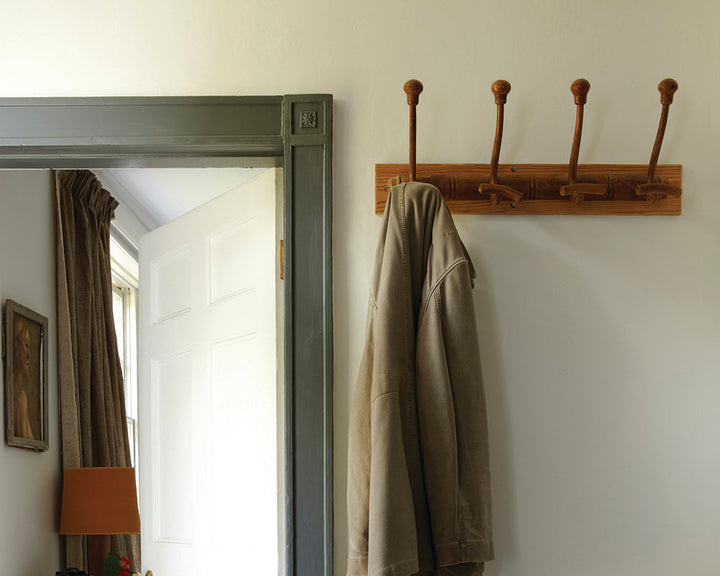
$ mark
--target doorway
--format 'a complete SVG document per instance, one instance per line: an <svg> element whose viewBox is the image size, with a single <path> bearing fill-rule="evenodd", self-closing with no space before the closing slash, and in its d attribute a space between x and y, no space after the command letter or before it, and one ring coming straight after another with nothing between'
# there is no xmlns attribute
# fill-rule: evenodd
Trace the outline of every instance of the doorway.
<svg viewBox="0 0 720 576"><path fill-rule="evenodd" d="M284 206L283 223L286 244L285 315L285 471L286 575L332 575L332 282L331 264L332 98L329 94L255 97L0 99L0 168L207 167L283 167Z"/></svg>
<svg viewBox="0 0 720 576"><path fill-rule="evenodd" d="M132 311L116 315L116 327L124 317L122 341L128 342L125 358L126 408L129 430L137 442L143 564L159 572L233 572L238 554L246 558L245 567L257 573L282 574L284 570L283 451L284 427L283 394L284 371L283 304L280 252L282 237L282 168L251 169L223 168L99 169L93 172L119 203L111 235L136 246L139 263L138 285L141 295L137 309L137 385L133 387ZM122 252L116 259L118 288L130 308L137 299L133 297L131 265L121 265Z"/></svg>

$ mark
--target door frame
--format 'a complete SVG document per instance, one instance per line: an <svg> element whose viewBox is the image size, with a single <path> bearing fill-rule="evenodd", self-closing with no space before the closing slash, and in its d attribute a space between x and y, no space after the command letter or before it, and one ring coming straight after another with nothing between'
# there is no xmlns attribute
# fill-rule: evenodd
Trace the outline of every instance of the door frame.
<svg viewBox="0 0 720 576"><path fill-rule="evenodd" d="M286 576L333 576L333 418L332 243L332 149L333 104L332 95L242 96L238 97L0 98L0 168L219 167L283 167L284 187L285 290L285 444Z"/></svg>

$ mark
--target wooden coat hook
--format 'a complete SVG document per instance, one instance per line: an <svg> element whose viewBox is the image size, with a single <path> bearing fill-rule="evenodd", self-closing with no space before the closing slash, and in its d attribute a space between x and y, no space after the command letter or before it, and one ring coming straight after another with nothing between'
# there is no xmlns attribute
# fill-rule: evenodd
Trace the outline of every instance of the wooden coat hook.
<svg viewBox="0 0 720 576"><path fill-rule="evenodd" d="M578 79L570 85L576 107L575 129L569 164L525 164L499 165L499 159L504 123L504 109L511 86L507 81L497 80L491 87L497 108L496 132L490 164L430 164L420 165L416 164L417 107L423 86L418 80L409 80L404 86L410 113L409 146L409 164L376 164L376 213L383 213L390 187L398 183L417 180L432 184L440 190L452 212L471 214L556 214L679 215L681 211L681 165L658 166L657 162L667 123L669 108L678 84L672 79L663 80L658 87L661 94L662 113L649 166L620 164L610 165L578 165L584 110L590 85L586 79Z"/></svg>
<svg viewBox="0 0 720 576"><path fill-rule="evenodd" d="M605 195L608 187L601 184L591 183L577 183L577 168L579 156L579 151L582 132L584 109L587 99L587 95L590 89L590 83L585 79L580 78L574 81L571 85L571 89L576 107L576 121L572 147L568 171L568 184L561 187L559 192L561 196L569 196L576 205L582 201L585 195L592 195L601 196Z"/></svg>
<svg viewBox="0 0 720 576"><path fill-rule="evenodd" d="M423 90L423 86L421 82L415 79L407 81L404 85L404 90L407 95L407 102L409 106L410 113L409 128L409 152L410 180L415 182L416 178L416 125L417 123L416 108L419 101L419 95Z"/></svg>
<svg viewBox="0 0 720 576"><path fill-rule="evenodd" d="M502 139L504 120L504 106L507 100L507 96L511 89L510 83L504 80L498 80L492 84L491 90L495 97L495 102L497 106L497 112L496 129L490 168L489 183L480 183L478 190L481 194L486 193L490 193L490 201L493 206L497 206L499 197L503 197L511 201L511 207L515 208L524 194L509 186L498 184L498 168L499 156Z"/></svg>
<svg viewBox="0 0 720 576"><path fill-rule="evenodd" d="M682 192L680 187L665 183L655 182L655 173L669 114L669 108L672 103L674 94L678 88L678 83L674 80L669 78L659 82L658 89L661 95L661 116L657 133L650 160L646 182L636 187L636 194L640 197L646 198L648 203L654 203L669 196L680 197Z"/></svg>

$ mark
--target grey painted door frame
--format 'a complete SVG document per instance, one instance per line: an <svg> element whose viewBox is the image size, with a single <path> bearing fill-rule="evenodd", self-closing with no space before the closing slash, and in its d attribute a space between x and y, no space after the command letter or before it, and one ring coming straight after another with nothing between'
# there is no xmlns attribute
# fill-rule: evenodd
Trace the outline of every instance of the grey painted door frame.
<svg viewBox="0 0 720 576"><path fill-rule="evenodd" d="M2 98L0 101L0 168L198 167L205 166L261 167L284 166L284 185L286 397L286 576L333 576L333 452L332 391L333 379L331 210L333 101L331 95L289 95L252 97Z"/></svg>

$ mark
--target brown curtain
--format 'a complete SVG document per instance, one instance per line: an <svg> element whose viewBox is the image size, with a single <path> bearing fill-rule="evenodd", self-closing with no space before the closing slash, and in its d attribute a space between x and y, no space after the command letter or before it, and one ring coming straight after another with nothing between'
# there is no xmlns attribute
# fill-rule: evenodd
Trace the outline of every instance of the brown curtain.
<svg viewBox="0 0 720 576"><path fill-rule="evenodd" d="M63 468L125 466L131 466L122 375L113 320L110 254L110 225L117 203L91 172L84 170L56 171L58 288L58 358ZM130 559L132 569L140 569L140 539L138 535L111 537L111 550ZM85 545L83 537L69 535L66 539L66 566L87 569Z"/></svg>

